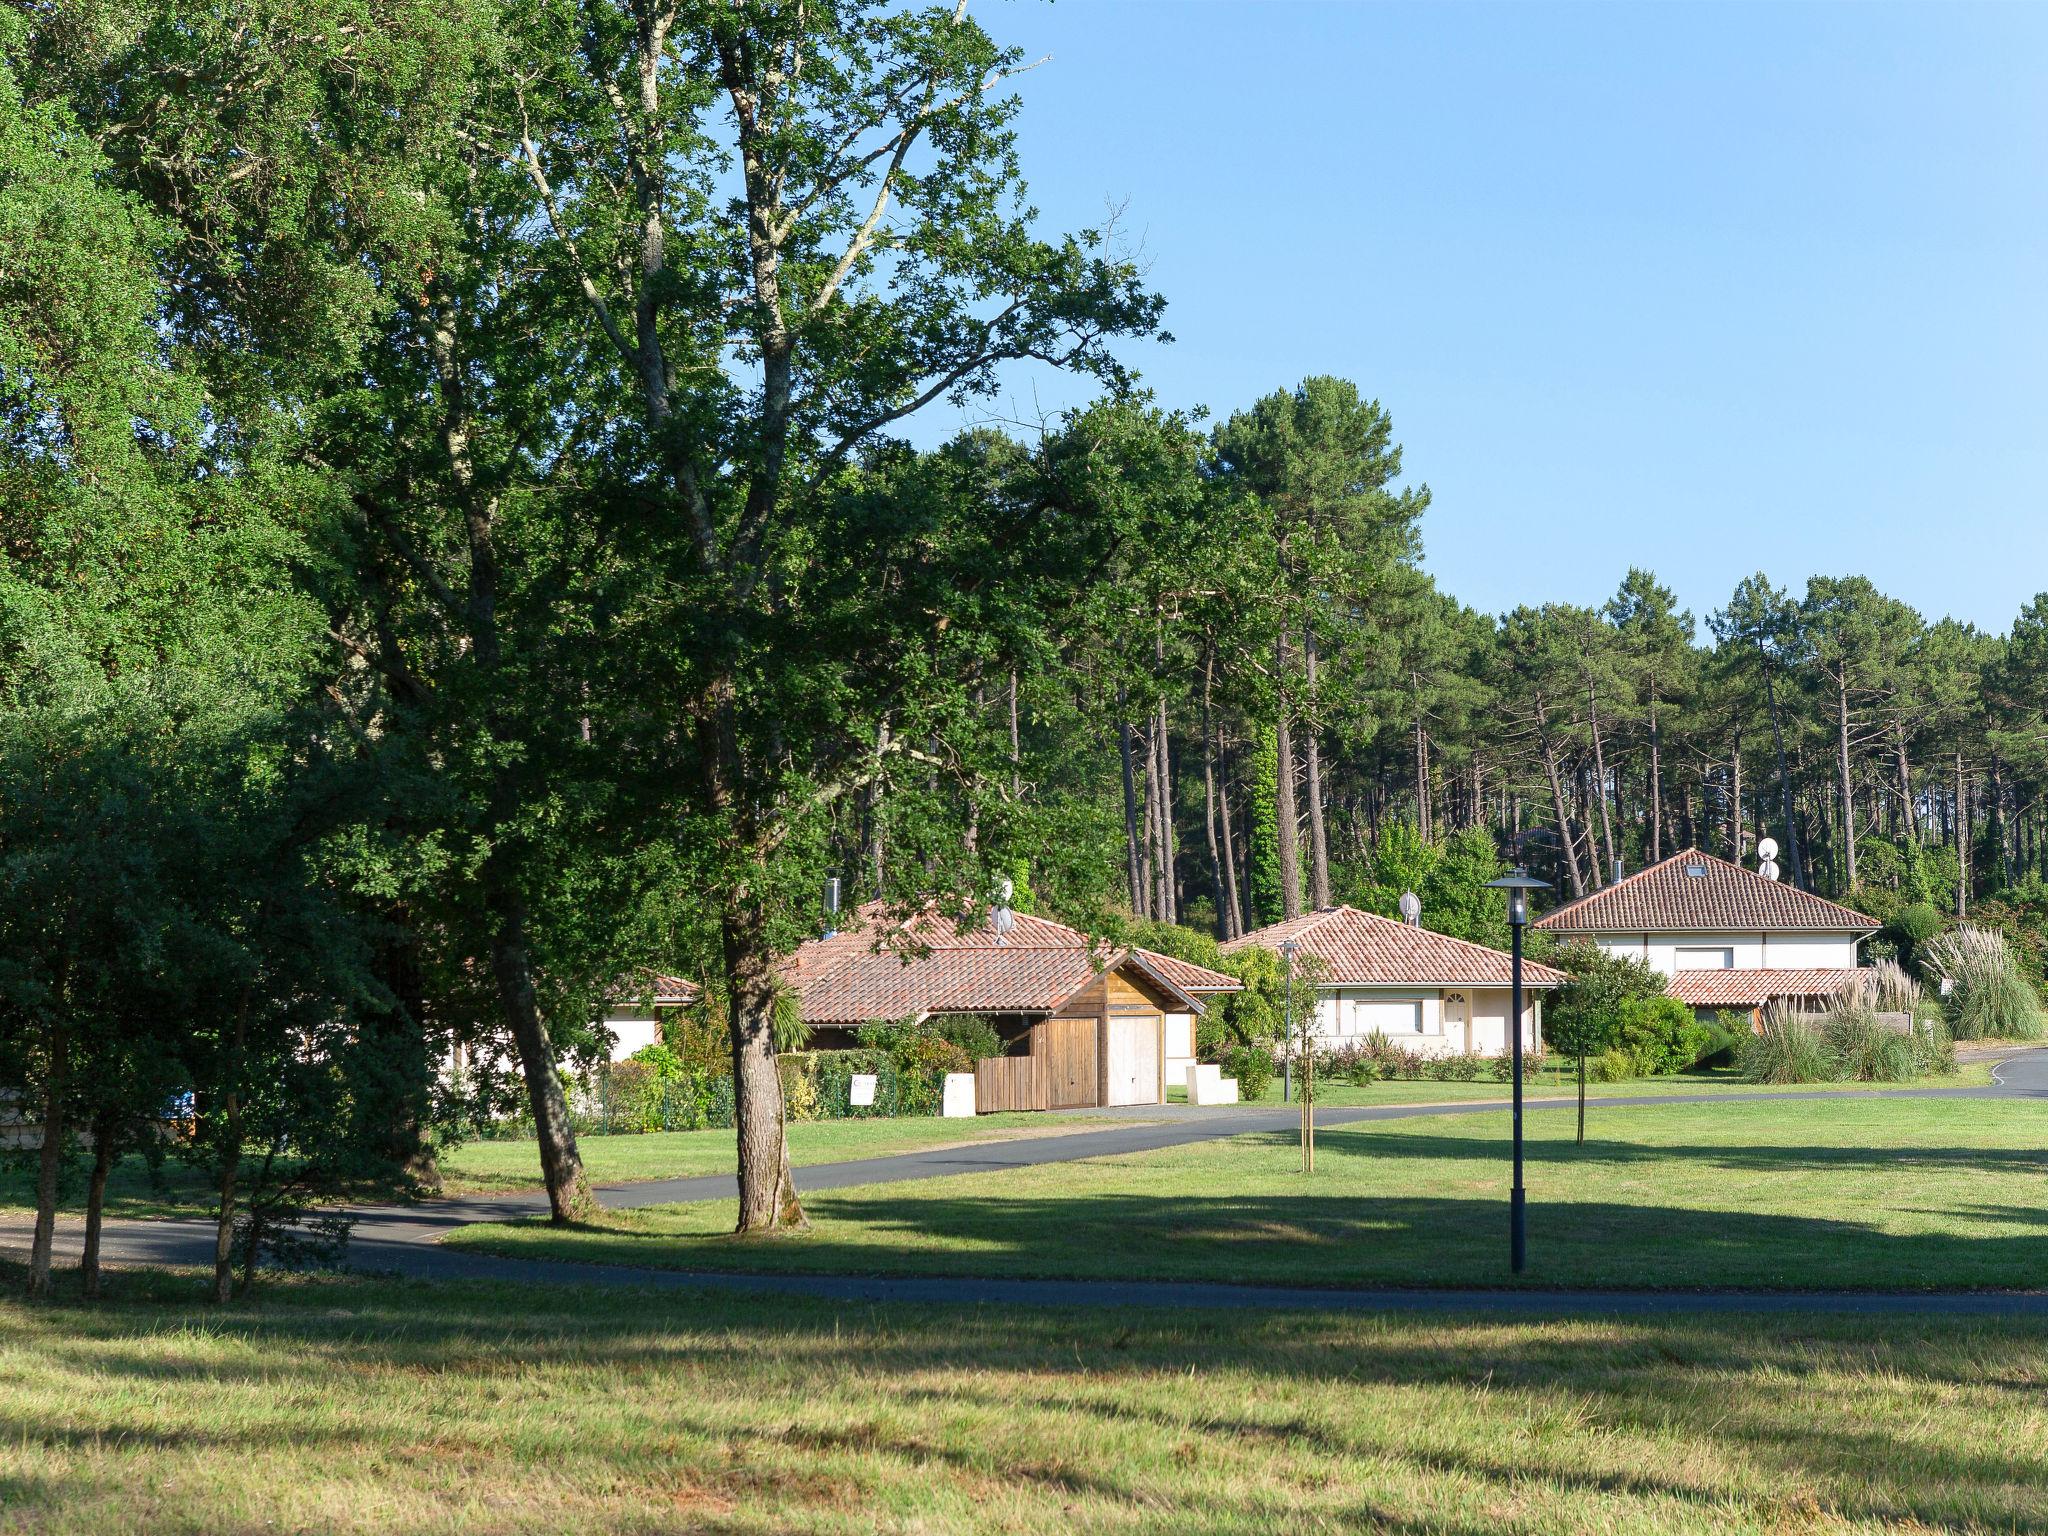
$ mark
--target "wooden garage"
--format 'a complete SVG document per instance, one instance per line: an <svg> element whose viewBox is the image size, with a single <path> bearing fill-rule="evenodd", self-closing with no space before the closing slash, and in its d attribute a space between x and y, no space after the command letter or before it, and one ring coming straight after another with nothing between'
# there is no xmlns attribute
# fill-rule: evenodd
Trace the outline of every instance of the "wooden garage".
<svg viewBox="0 0 2048 1536"><path fill-rule="evenodd" d="M1126 955L1054 1008L1047 1016L1031 1023L1019 1042L1023 1052L977 1062L976 1106L980 1112L1155 1104L1165 1102L1166 1013L1202 1006L1152 972L1139 959Z"/></svg>

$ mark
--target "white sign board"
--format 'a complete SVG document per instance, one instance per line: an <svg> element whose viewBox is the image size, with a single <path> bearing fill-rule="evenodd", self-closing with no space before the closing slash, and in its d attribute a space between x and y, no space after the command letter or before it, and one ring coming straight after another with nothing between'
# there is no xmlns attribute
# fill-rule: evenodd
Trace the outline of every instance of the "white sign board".
<svg viewBox="0 0 2048 1536"><path fill-rule="evenodd" d="M973 1073L948 1073L944 1080L942 1117L972 1118L976 1112L976 1081Z"/></svg>
<svg viewBox="0 0 2048 1536"><path fill-rule="evenodd" d="M875 1104L878 1084L878 1074L869 1074L857 1073L850 1076L850 1104L854 1107L871 1107Z"/></svg>

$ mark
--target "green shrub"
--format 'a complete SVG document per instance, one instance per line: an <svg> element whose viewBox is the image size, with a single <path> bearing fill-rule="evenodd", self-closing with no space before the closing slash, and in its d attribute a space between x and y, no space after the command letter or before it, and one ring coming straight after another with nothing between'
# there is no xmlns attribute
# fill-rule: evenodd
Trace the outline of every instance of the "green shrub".
<svg viewBox="0 0 2048 1536"><path fill-rule="evenodd" d="M1587 943L1575 942L1559 946L1549 963L1570 973L1571 979L1549 996L1544 1005L1543 1039L1548 1049L1569 1057L1594 1057L1613 1049L1634 1050L1625 1036L1629 1006L1663 998L1665 979L1640 958L1610 955Z"/></svg>
<svg viewBox="0 0 2048 1536"><path fill-rule="evenodd" d="M1699 1021L1683 1003L1662 994L1650 997L1632 997L1621 1000L1616 1009L1617 1028L1613 1048L1626 1053L1636 1064L1638 1075L1664 1075L1684 1071L1729 1048L1732 1037L1720 1025Z"/></svg>
<svg viewBox="0 0 2048 1536"><path fill-rule="evenodd" d="M1232 1077L1238 1082L1240 1101L1251 1102L1261 1100L1269 1090L1276 1072L1276 1065L1270 1049L1262 1045L1245 1044L1231 1047L1225 1054L1222 1064L1225 1076Z"/></svg>
<svg viewBox="0 0 2048 1536"><path fill-rule="evenodd" d="M1319 1075L1355 1086L1365 1086L1383 1079L1386 1075L1380 1061L1359 1042L1348 1042L1320 1054L1317 1068Z"/></svg>
<svg viewBox="0 0 2048 1536"><path fill-rule="evenodd" d="M1586 1071L1589 1082L1604 1083L1628 1081L1640 1075L1638 1066L1631 1052L1616 1048L1586 1058Z"/></svg>
<svg viewBox="0 0 2048 1536"><path fill-rule="evenodd" d="M983 1017L976 1015L955 1015L930 1020L925 1027L935 1036L959 1046L969 1062L1001 1056L1003 1052L1003 1043L996 1029Z"/></svg>
<svg viewBox="0 0 2048 1536"><path fill-rule="evenodd" d="M1938 935L1920 948L1921 967L1943 981L1943 1007L1951 1033L1955 1039L2036 1039L2048 1032L2039 994L2019 970L2004 936L1990 929L1964 925Z"/></svg>
<svg viewBox="0 0 2048 1536"><path fill-rule="evenodd" d="M1480 1055L1458 1053L1425 1057L1421 1064L1421 1075L1428 1080L1463 1082L1477 1081L1483 1076L1490 1075L1493 1059Z"/></svg>
<svg viewBox="0 0 2048 1536"><path fill-rule="evenodd" d="M1757 1083L1810 1083L1836 1080L1836 1062L1815 1022L1810 1017L1772 1005L1765 1010L1760 1030L1737 1044L1736 1063L1745 1080Z"/></svg>
<svg viewBox="0 0 2048 1536"><path fill-rule="evenodd" d="M1929 903L1923 901L1909 904L1901 909L1887 926L1892 937L1908 951L1934 937L1941 930L1942 920L1938 911Z"/></svg>

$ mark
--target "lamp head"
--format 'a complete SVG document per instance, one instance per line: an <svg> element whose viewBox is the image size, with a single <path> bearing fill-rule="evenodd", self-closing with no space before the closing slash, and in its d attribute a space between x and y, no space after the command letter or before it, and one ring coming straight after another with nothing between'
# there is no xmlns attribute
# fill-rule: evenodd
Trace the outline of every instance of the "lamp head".
<svg viewBox="0 0 2048 1536"><path fill-rule="evenodd" d="M1549 883L1530 876L1524 867L1518 866L1507 875L1486 883L1488 888L1502 889L1507 893L1509 925L1518 928L1527 925L1529 918L1529 895L1531 891L1552 889Z"/></svg>

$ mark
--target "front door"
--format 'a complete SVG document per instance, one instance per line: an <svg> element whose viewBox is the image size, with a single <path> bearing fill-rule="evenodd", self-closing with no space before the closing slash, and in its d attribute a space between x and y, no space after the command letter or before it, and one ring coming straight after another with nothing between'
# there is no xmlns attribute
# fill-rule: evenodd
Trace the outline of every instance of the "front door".
<svg viewBox="0 0 2048 1536"><path fill-rule="evenodd" d="M1470 1011L1467 996L1461 992L1444 993L1442 1004L1443 1028L1447 1045L1457 1052L1470 1054L1472 1047L1470 1032Z"/></svg>

